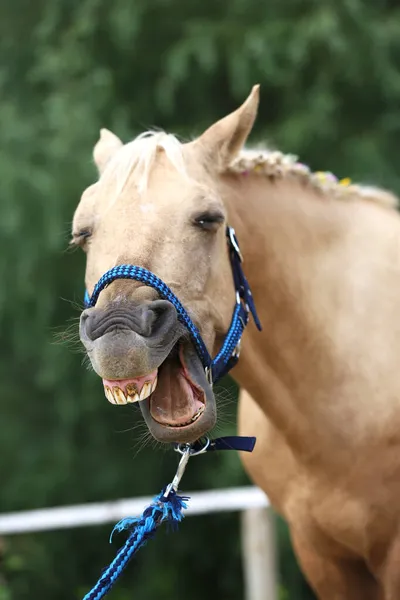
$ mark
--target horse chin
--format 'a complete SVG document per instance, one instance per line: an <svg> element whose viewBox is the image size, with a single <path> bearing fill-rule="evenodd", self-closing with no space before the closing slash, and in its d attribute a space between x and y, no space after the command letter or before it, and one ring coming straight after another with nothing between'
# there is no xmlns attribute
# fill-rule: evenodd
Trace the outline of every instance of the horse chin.
<svg viewBox="0 0 400 600"><path fill-rule="evenodd" d="M151 434L159 441L165 443L172 442L185 443L194 442L213 428L216 422L216 404L212 389L208 382L201 362L190 343L178 343L158 370L158 382L156 388L149 397L139 402L142 414Z"/></svg>

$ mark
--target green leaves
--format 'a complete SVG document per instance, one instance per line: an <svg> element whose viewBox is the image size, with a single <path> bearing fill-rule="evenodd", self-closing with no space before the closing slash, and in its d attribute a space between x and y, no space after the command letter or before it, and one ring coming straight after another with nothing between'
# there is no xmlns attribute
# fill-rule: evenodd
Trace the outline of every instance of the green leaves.
<svg viewBox="0 0 400 600"><path fill-rule="evenodd" d="M2 484L0 511L157 493L175 469L176 457L159 449L137 450L147 436L138 411L111 407L104 398L99 380L83 366L75 344L55 343L56 332L78 317L83 291L84 258L80 253L65 253L72 215L82 190L96 178L91 155L100 127L109 127L125 140L154 125L190 137L242 103L254 83L261 83L261 106L253 138L298 155L314 168L400 190L397 151L400 128L400 9L385 2L353 0L228 0L113 0L37 0L3 0L0 6L0 278L0 415L0 477ZM173 551L165 552L169 537L151 542L114 596L166 599L175 596L241 598L239 531L236 515L188 520L173 540ZM0 600L22 600L27 597L68 599L87 590L111 555L106 540L109 528L93 529L11 538L5 547L4 582L0 580ZM236 485L247 481L237 456L228 454L198 459L188 471L185 486L190 489ZM282 524L282 580L291 589L281 597L300 599L300 577ZM229 388L221 423L224 433L234 432L235 388ZM305 586L301 598L311 598Z"/></svg>

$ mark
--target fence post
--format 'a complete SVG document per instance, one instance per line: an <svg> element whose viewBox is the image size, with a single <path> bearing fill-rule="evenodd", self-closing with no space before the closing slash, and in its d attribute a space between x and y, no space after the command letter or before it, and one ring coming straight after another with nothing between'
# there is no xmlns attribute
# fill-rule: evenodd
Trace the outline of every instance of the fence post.
<svg viewBox="0 0 400 600"><path fill-rule="evenodd" d="M245 590L244 600L278 600L277 568L276 557L276 542L274 518L271 509L259 508L244 510L241 515L242 539L242 554Z"/></svg>

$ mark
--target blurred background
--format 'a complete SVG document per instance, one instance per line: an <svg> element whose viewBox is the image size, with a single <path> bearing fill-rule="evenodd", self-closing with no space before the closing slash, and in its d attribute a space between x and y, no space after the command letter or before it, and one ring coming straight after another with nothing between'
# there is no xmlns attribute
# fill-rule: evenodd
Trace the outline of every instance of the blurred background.
<svg viewBox="0 0 400 600"><path fill-rule="evenodd" d="M84 254L66 252L72 215L83 189L96 179L91 155L100 127L108 127L126 141L154 125L189 138L243 102L254 83L261 83L261 107L252 139L298 155L315 170L331 170L337 175L400 190L398 159L400 131L400 7L394 0L85 0L2 0L0 4L0 374L0 512L115 499L157 493L175 470L176 456L149 443L135 407L112 407L103 396L101 381L85 367L75 336L83 292ZM173 537L163 531L141 552L110 596L115 600L168 600L173 598L242 600L243 588L238 514L188 518ZM118 548L108 545L110 525L0 538L0 600L64 600L83 597ZM196 490L248 484L236 455L222 452L192 462L183 482L185 489ZM314 598L298 570L284 523L278 519L280 600L307 600ZM218 433L235 432L235 387L227 379L221 387L221 420Z"/></svg>

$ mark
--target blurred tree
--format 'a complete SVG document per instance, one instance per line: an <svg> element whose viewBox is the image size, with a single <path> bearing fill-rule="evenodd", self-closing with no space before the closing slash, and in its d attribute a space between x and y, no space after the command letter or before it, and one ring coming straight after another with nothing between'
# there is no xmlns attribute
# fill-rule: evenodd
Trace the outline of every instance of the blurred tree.
<svg viewBox="0 0 400 600"><path fill-rule="evenodd" d="M83 289L84 257L65 253L70 221L81 192L95 177L90 155L101 125L110 128L126 140L154 125L191 137L244 100L254 82L262 83L261 109L253 137L299 155L312 166L400 190L397 154L400 125L400 8L389 0L229 0L137 0L133 3L126 0L3 0L0 5L0 190L0 326L0 397L1 415L0 478L2 482L0 510L4 511L156 493L173 471L176 458L160 449L137 449L147 438L134 407L114 409L103 398L100 382L82 366L77 344L54 344L54 331L71 321L75 330ZM162 534L142 553L113 594L116 600L131 598L212 597L242 598L238 520L230 515L188 520L173 539L173 551L164 551L171 540ZM21 536L4 540L0 600L22 600L33 597L67 599L83 595L113 554L106 542L109 527ZM235 455L199 458L184 480L188 489L241 484L247 481ZM282 594L287 600L313 597L297 571L286 530L280 521ZM223 396L233 399L224 407L223 431L234 430L234 388L226 381Z"/></svg>

